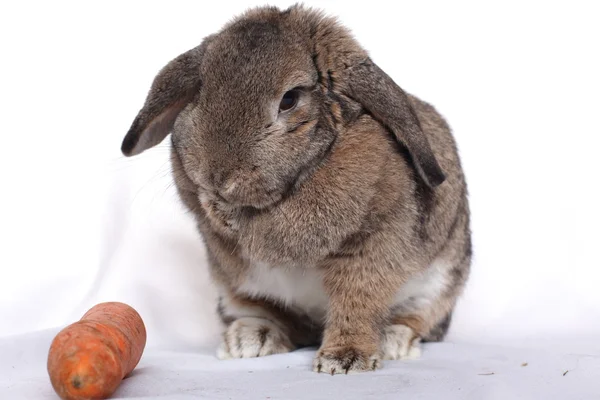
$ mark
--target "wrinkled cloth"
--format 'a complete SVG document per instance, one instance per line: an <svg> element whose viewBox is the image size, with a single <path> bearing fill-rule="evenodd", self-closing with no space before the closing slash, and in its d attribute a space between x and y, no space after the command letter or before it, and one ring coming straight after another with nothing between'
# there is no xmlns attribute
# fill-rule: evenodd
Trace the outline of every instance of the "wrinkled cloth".
<svg viewBox="0 0 600 400"><path fill-rule="evenodd" d="M301 349L291 353L251 359L221 361L216 358L214 348L200 348L183 351L169 351L156 348L147 348L139 364L132 374L124 380L115 394L114 399L188 399L192 398L223 399L423 399L523 400L552 399L585 400L600 399L600 347L595 339L572 338L554 342L530 344L518 343L504 343L500 345L448 342L424 344L421 359L384 362L384 368L374 372L345 375L316 374L310 370L315 348ZM46 370L47 351L56 329L0 339L0 399L9 400L58 399L50 384Z"/></svg>

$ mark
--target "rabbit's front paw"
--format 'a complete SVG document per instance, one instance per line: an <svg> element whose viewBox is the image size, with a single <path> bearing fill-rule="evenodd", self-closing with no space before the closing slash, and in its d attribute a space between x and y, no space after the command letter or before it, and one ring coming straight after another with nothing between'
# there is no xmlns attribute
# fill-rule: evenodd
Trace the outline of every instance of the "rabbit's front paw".
<svg viewBox="0 0 600 400"><path fill-rule="evenodd" d="M415 337L413 330L407 326L398 324L399 325L390 325L385 330L382 345L383 358L386 360L411 359L416 359L420 357L419 339Z"/></svg>
<svg viewBox="0 0 600 400"><path fill-rule="evenodd" d="M287 352L293 350L293 346L287 335L274 323L264 318L244 317L236 320L227 328L223 336L223 340L217 352L218 359L245 358L258 357Z"/></svg>
<svg viewBox="0 0 600 400"><path fill-rule="evenodd" d="M338 347L320 349L313 363L313 371L327 373L332 375L337 374L346 374L356 372L375 370L381 368L381 364L379 354L369 352L353 346L344 346Z"/></svg>

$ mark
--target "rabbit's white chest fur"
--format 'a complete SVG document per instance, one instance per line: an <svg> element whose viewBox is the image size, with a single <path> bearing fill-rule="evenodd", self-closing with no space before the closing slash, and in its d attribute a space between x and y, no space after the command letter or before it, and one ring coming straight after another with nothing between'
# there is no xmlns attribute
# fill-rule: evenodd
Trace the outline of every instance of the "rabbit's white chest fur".
<svg viewBox="0 0 600 400"><path fill-rule="evenodd" d="M328 299L323 286L321 272L313 268L293 268L275 267L262 263L255 263L243 285L239 287L238 292L254 297L266 297L282 305L296 309L305 313L314 320L324 319L327 308ZM452 265L444 260L438 259L431 264L428 268L408 281L398 289L392 307L402 307L404 313L430 306L444 289L448 286L451 280L448 273L448 268Z"/></svg>
<svg viewBox="0 0 600 400"><path fill-rule="evenodd" d="M239 288L238 292L257 297L266 297L282 305L298 309L314 319L320 319L324 317L327 306L328 299L323 286L321 272L313 268L274 267L263 263L255 263L244 284Z"/></svg>
<svg viewBox="0 0 600 400"><path fill-rule="evenodd" d="M436 259L428 268L416 275L402 286L395 296L394 306L401 306L407 313L412 309L416 310L426 308L431 306L435 299L439 298L440 293L447 288L451 281L448 271L452 264L442 259Z"/></svg>

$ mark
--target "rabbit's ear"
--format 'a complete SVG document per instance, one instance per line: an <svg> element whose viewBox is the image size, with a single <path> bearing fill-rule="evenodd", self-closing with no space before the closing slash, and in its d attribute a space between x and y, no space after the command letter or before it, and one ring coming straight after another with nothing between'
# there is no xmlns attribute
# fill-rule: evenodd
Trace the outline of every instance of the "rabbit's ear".
<svg viewBox="0 0 600 400"><path fill-rule="evenodd" d="M170 132L179 113L194 97L201 87L200 70L200 65L206 42L199 46L184 53L174 59L161 69L155 78L142 108L138 113L122 142L121 151L126 156L136 155L160 143Z"/></svg>
<svg viewBox="0 0 600 400"><path fill-rule="evenodd" d="M397 141L406 147L419 174L428 186L433 188L444 182L446 178L435 157L426 136L423 132L416 114L412 107L406 94L394 81L369 58L346 69L348 95L357 101L377 119L392 131Z"/></svg>

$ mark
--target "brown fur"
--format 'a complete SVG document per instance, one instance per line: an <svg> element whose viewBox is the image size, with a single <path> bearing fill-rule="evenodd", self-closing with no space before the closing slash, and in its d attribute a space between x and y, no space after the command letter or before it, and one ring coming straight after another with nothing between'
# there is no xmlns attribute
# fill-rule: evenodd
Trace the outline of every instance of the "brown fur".
<svg viewBox="0 0 600 400"><path fill-rule="evenodd" d="M225 334L241 353L250 346L258 346L260 356L271 339L275 353L323 339L313 368L333 373L379 368L382 331L390 324L401 324L412 329L414 336L426 340L442 340L448 328L451 313L469 275L471 250L467 190L453 136L444 119L430 105L405 92L373 62L348 31L336 21L314 10L296 6L284 11L271 7L252 9L167 65L156 77L145 103L124 139L122 149L125 155L137 154L161 141L171 131L173 175L182 200L195 217L207 247L212 276L221 291L220 315L229 327ZM324 318L307 315L294 304L281 304L267 293L247 293L240 289L249 285L258 265L280 271L312 271L319 274L328 303ZM300 100L295 109L277 114L279 101L285 92L299 86ZM423 295L395 301L419 279L424 279ZM428 272L443 282L429 288ZM247 345L239 341L239 334L254 335Z"/></svg>

